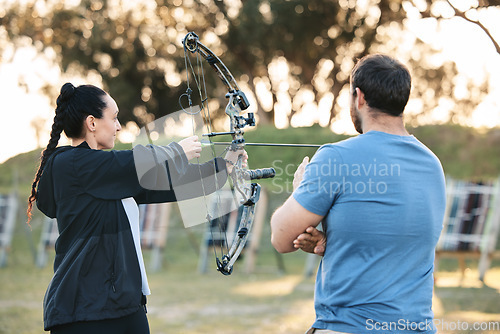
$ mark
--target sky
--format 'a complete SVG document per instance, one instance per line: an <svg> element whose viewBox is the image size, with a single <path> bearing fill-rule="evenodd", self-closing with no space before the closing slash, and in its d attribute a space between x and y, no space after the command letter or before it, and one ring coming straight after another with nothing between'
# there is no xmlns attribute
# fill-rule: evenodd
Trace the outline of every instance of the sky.
<svg viewBox="0 0 500 334"><path fill-rule="evenodd" d="M82 78L75 70L62 73L55 61L56 55L50 48L41 54L36 52L30 41L21 41L21 46L15 49L12 45L0 45L0 111L2 118L0 125L0 163L17 154L47 145L54 112L53 108L54 102L40 93L42 87L48 84L57 88L69 81L76 85L86 83L102 86L99 75L95 73ZM407 24L409 31L441 51L441 57L455 62L463 79L471 78L480 82L486 75L490 75L490 93L476 110L468 125L478 127L500 127L500 56L486 36L478 27L459 18L445 19L438 29L431 21L418 19L410 14ZM349 115L347 95L340 95L338 100L343 110L332 128L336 133L355 134ZM495 10L480 18L492 31L494 37L500 42L500 29L493 30L500 16L500 10ZM4 27L0 27L0 43L5 40L6 31ZM130 134L123 130L122 136L130 141ZM38 137L35 130L35 122L41 128ZM439 114L435 115L439 121Z"/></svg>

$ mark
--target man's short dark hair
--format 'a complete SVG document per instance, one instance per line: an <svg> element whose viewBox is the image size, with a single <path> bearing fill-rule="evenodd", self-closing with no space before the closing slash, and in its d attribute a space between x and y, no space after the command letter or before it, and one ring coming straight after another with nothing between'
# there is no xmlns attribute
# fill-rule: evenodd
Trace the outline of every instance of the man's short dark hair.
<svg viewBox="0 0 500 334"><path fill-rule="evenodd" d="M351 75L351 81L352 89L359 88L364 94L368 106L394 116L398 116L402 114L409 98L411 87L411 77L409 72L405 65L386 55L377 54L366 56L360 59L353 69Z"/></svg>

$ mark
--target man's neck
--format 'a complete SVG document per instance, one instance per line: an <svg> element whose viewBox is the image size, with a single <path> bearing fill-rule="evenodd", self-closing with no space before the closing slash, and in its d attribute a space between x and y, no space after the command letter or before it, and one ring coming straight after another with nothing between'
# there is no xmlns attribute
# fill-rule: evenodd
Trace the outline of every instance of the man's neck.
<svg viewBox="0 0 500 334"><path fill-rule="evenodd" d="M402 116L394 116L378 112L363 119L363 133L366 133L370 131L378 131L396 135L405 136L409 135L404 125L403 118Z"/></svg>

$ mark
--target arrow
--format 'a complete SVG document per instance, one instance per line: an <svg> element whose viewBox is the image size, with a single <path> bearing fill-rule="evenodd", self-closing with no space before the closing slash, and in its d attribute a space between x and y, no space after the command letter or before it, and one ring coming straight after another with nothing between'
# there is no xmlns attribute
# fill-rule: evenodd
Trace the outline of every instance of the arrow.
<svg viewBox="0 0 500 334"><path fill-rule="evenodd" d="M315 144L297 144L277 143L246 143L243 145L248 146L265 146L286 147L314 147L318 148L322 146L323 145ZM227 146L233 144L230 142L217 142L201 141L202 145L223 145Z"/></svg>

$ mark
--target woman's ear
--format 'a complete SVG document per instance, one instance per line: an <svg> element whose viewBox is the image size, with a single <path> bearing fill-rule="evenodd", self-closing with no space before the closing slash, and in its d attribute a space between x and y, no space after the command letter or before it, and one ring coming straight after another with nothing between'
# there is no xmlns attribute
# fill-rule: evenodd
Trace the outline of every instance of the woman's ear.
<svg viewBox="0 0 500 334"><path fill-rule="evenodd" d="M96 128L96 126L95 117L92 115L88 115L86 119L85 120L85 125L86 129L90 132L94 132Z"/></svg>

